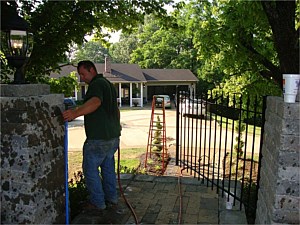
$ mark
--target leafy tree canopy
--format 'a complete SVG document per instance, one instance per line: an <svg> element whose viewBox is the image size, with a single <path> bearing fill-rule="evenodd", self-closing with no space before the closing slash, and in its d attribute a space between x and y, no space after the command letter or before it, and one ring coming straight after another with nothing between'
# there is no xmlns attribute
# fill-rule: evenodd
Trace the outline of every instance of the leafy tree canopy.
<svg viewBox="0 0 300 225"><path fill-rule="evenodd" d="M119 30L130 31L142 21L145 14L153 13L158 16L163 16L167 11L162 7L167 3L172 2L169 0L153 0L151 1L137 0L85 1L66 1L34 0L25 1L18 0L14 1L1 1L1 11L8 7L14 7L30 24L34 37L34 46L29 63L26 65L29 70L27 78L32 81L38 81L39 76L45 73L46 69L57 67L58 64L66 60L65 53L69 50L69 46L73 43L81 45L84 41L84 36L93 32L100 39L106 35L103 31L104 27L114 30Z"/></svg>
<svg viewBox="0 0 300 225"><path fill-rule="evenodd" d="M162 21L154 18L154 17L150 15L145 18L144 24L140 26L136 33L138 41L137 43L137 47L132 53L130 62L139 64L143 68L181 68L190 69L196 74L196 68L195 64L196 58L195 51L192 41L191 36L183 30L173 29L171 25L171 27L165 27L162 23ZM163 23L167 23L166 19Z"/></svg>
<svg viewBox="0 0 300 225"><path fill-rule="evenodd" d="M122 33L120 36L120 41L110 46L109 51L113 61L117 63L129 63L130 61L130 55L133 51L133 50L137 48L137 39L138 41L136 34L128 34Z"/></svg>
<svg viewBox="0 0 300 225"><path fill-rule="evenodd" d="M108 55L108 49L104 47L100 41L92 40L90 41L85 43L79 46L74 54L74 59L71 60L77 62L78 62L82 60L91 60L96 63L103 63L106 55L107 57Z"/></svg>
<svg viewBox="0 0 300 225"><path fill-rule="evenodd" d="M67 76L61 77L59 79L53 78L45 78L45 83L49 84L51 93L59 93L64 94L65 97L70 97L74 96L74 94L75 90L79 88L78 80L75 74L75 72L73 72Z"/></svg>
<svg viewBox="0 0 300 225"><path fill-rule="evenodd" d="M215 87L213 94L223 93L238 93L256 96L261 95L281 95L279 88L282 84L282 73L299 73L299 32L299 18L295 16L299 14L299 3L296 8L295 0L284 4L273 1L250 1L231 1L227 0L205 1L191 0L189 4L180 4L170 17L159 19L152 15L145 17L144 24L138 26L132 34L123 35L119 43L113 45L110 50L112 57L116 57L116 62L130 62L139 64L143 68L188 68L200 78L198 90L212 89ZM277 21L284 20L285 15L288 18L284 26ZM287 46L285 50L281 46Z"/></svg>

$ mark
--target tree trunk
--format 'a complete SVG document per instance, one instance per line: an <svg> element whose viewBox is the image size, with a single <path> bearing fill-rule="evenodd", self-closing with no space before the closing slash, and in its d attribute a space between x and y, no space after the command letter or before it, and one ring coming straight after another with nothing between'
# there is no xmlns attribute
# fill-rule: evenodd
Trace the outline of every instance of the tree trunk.
<svg viewBox="0 0 300 225"><path fill-rule="evenodd" d="M261 3L266 14L273 33L273 36L276 50L277 50L280 66L280 70L281 74L274 74L275 79L282 87L282 74L299 74L299 29L296 30L295 26L296 4L296 0L288 1L267 1L261 0Z"/></svg>

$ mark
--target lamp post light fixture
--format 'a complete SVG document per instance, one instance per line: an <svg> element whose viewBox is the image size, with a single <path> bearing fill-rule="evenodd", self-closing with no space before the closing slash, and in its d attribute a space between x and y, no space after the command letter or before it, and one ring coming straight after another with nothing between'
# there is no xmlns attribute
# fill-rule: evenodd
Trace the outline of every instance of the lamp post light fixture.
<svg viewBox="0 0 300 225"><path fill-rule="evenodd" d="M14 79L13 84L25 84L25 70L24 66L26 62L30 56L32 50L33 44L33 36L30 32L28 23L21 17L18 14L14 8L6 4L1 2L1 50L4 54L6 58L9 65L16 68L16 71L14 75Z"/></svg>

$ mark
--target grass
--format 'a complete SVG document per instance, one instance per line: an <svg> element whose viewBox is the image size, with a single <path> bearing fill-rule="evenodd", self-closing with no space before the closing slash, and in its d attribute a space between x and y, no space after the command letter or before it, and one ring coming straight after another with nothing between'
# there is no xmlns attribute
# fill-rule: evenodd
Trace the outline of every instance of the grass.
<svg viewBox="0 0 300 225"><path fill-rule="evenodd" d="M68 172L69 180L74 177L74 173L76 173L76 175L78 171L82 171L82 152L80 151L73 151L68 153Z"/></svg>
<svg viewBox="0 0 300 225"><path fill-rule="evenodd" d="M226 124L227 122L227 127L229 131L232 130L232 126L233 120L231 119L227 119L229 118L222 117L222 128L226 128ZM219 123L220 126L221 123L221 116L220 116L213 114L212 117L212 119ZM248 132L249 134L253 134L254 132L254 126L248 124ZM260 135L261 133L261 128L257 126L255 126L255 135ZM235 125L238 123L238 120L236 120L234 121Z"/></svg>
<svg viewBox="0 0 300 225"><path fill-rule="evenodd" d="M131 148L127 149L121 149L120 156L120 158L121 172L132 171L138 168L140 163L140 156L144 153L146 153L146 148ZM82 151L72 151L68 153L69 174L69 179L73 178L75 173L77 174L78 171L82 171ZM116 169L117 167L117 162L118 156L116 151L115 157L116 165Z"/></svg>

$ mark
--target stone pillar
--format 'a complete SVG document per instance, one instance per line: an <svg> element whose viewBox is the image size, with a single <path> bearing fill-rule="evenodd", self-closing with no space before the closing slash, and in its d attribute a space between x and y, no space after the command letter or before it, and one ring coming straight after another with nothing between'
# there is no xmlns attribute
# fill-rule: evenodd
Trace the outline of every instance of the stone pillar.
<svg viewBox="0 0 300 225"><path fill-rule="evenodd" d="M299 164L299 153L300 151L299 136L300 117L299 102L291 104L283 102L283 97L267 97L266 119L264 136L263 138L261 174L256 214L256 224L299 224L299 179L300 173Z"/></svg>
<svg viewBox="0 0 300 225"><path fill-rule="evenodd" d="M65 219L64 156L64 125L60 111L63 107L63 95L59 94L50 94L50 89L48 85L34 84L26 84L22 85L1 85L1 184L1 223L8 224L43 224L64 223Z"/></svg>

